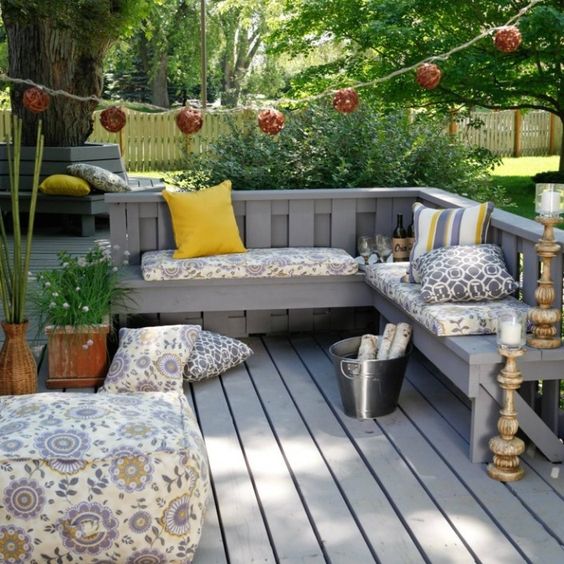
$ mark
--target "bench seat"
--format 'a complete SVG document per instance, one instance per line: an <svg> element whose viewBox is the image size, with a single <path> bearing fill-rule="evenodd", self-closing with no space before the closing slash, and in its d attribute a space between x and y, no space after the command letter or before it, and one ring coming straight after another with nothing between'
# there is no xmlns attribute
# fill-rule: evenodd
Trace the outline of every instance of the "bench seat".
<svg viewBox="0 0 564 564"><path fill-rule="evenodd" d="M492 334L496 332L497 317L504 311L517 309L528 311L529 306L511 296L503 299L472 302L431 304L425 302L421 297L420 284L402 283L401 278L405 273L409 263L373 264L366 268L366 279L368 284L399 305L409 314L430 331L438 336L454 336Z"/></svg>
<svg viewBox="0 0 564 564"><path fill-rule="evenodd" d="M489 439L498 433L496 429L499 407L502 403L502 392L496 380L503 366L497 347L495 334L463 334L437 335L435 322L431 322L429 315L418 315L417 308L434 307L437 320L448 319L449 310L456 312L457 305L469 310L472 316L484 317L485 313L472 312L476 307L487 308L487 304L476 302L468 304L438 304L431 306L418 297L419 285L400 283L399 279L404 274L407 263L382 264L367 271L367 282L374 291L374 307L380 312L380 324L406 322L413 326L412 341L416 348L471 401L470 459L477 464L491 460L491 453L488 446ZM515 401L520 427L548 459L553 462L562 462L564 458L564 445L523 397L516 395ZM527 347L525 355L518 360L524 382L533 382L543 377L545 387L558 382L562 375L562 363L564 359L564 349L542 350ZM490 315L493 324L500 303L488 302L492 308ZM507 307L529 307L512 298ZM495 327L488 333L495 333ZM454 318L455 326L459 323Z"/></svg>
<svg viewBox="0 0 564 564"><path fill-rule="evenodd" d="M312 276L352 275L358 273L358 265L352 257L342 249L306 247L293 247L295 248L250 249L245 253L234 253L187 259L173 259L174 250L147 251L142 256L141 269L145 281L185 280L234 279L281 278Z"/></svg>

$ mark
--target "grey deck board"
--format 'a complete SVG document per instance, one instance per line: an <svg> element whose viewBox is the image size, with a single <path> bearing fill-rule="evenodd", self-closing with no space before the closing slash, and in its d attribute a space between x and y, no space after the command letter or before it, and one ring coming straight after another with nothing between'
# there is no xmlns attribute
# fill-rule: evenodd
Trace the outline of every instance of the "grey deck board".
<svg viewBox="0 0 564 564"><path fill-rule="evenodd" d="M270 361L268 355L257 346L256 354L247 362L251 374L259 391L262 395L263 402L267 407L286 459L292 468L301 493L305 497L308 510L314 521L328 558L333 563L363 562L367 564L375 560L364 540L352 515L335 482L323 456L296 408L291 397L285 390L281 383L275 388L278 373ZM268 384L264 385L266 379Z"/></svg>
<svg viewBox="0 0 564 564"><path fill-rule="evenodd" d="M352 440L368 462L405 520L407 525L428 557L433 562L470 562L475 560L465 546L462 540L425 490L402 455L373 421L358 421L345 415L340 406L340 398L332 365L310 337L292 341L299 355L313 378L324 393L328 402L334 406L334 414L347 430Z"/></svg>
<svg viewBox="0 0 564 564"><path fill-rule="evenodd" d="M324 556L293 480L277 441L275 430L270 428L269 421L258 398L248 373L244 367L237 367L224 379L223 384L246 458L262 508L269 525L269 530L276 548L276 555L279 560L291 562L324 562Z"/></svg>
<svg viewBox="0 0 564 564"><path fill-rule="evenodd" d="M400 405L409 417L417 421L419 428L456 470L462 481L470 487L475 497L480 501L500 527L525 556L533 561L561 561L564 557L562 528L557 519L564 509L564 502L534 470L526 468L527 478L520 483L505 485L499 484L487 478L484 465L468 465L464 464L469 425L450 426L452 421L469 419L469 410L460 402L454 403L446 390L440 391L440 385L433 376L419 365L416 370L410 370L402 394ZM535 500L535 491L540 493L539 500ZM430 393L432 387L439 388ZM554 533L548 535L547 528ZM528 511L523 511L524 505Z"/></svg>
<svg viewBox="0 0 564 564"><path fill-rule="evenodd" d="M238 438L219 379L214 379L196 385L194 392L194 402L198 413L211 467L210 471L220 509L222 527L227 551L230 562L245 564L251 562L275 562L275 558L269 539L266 527L261 516L261 512Z"/></svg>
<svg viewBox="0 0 564 564"><path fill-rule="evenodd" d="M280 390L273 390L272 393L284 394L284 384L295 399L296 406L309 429L349 504L353 510L357 520L378 558L385 563L393 558L397 562L418 562L423 560L418 548L407 532L401 520L362 458L329 408L298 357L285 339L267 339L269 353L278 370L283 376L279 384ZM262 345L252 342L255 354L259 359L267 354ZM389 543L389 538L394 538L394 544Z"/></svg>

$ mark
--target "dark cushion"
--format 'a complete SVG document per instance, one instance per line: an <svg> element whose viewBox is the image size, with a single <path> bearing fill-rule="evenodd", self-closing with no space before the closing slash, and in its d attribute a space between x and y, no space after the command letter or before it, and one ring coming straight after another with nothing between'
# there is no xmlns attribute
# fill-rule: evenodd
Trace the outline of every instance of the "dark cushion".
<svg viewBox="0 0 564 564"><path fill-rule="evenodd" d="M502 250L498 246L489 244L471 246L457 246L445 247L433 250L416 259L416 269L421 275L421 297L428 303L463 302L501 299L511 294L518 288L518 284L507 270L504 260Z"/></svg>

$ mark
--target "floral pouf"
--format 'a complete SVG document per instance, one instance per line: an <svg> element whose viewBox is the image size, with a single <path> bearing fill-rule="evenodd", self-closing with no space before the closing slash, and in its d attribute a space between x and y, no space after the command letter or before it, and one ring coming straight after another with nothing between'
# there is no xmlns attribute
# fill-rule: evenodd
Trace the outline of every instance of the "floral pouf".
<svg viewBox="0 0 564 564"><path fill-rule="evenodd" d="M203 518L210 489L205 448L194 415L184 396L175 392L156 392L139 394L94 394L48 393L0 398L0 562L12 563L69 562L120 562L128 564L179 562L191 562L200 538Z"/></svg>

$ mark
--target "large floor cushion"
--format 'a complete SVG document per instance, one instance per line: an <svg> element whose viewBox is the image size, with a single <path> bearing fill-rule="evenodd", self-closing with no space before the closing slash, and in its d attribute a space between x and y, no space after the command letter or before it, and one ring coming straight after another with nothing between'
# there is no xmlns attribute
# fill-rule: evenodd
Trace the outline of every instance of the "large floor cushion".
<svg viewBox="0 0 564 564"><path fill-rule="evenodd" d="M209 492L208 466L202 439L193 414L184 396L177 393L155 392L131 394L96 394L48 393L0 398L0 562L177 562L191 561L200 537L203 516Z"/></svg>
<svg viewBox="0 0 564 564"><path fill-rule="evenodd" d="M421 298L420 284L404 283L400 280L405 273L408 263L389 263L368 266L366 270L366 282L398 305L425 327L438 336L491 334L496 332L497 318L502 311L517 309L527 311L530 307L511 296L500 300L457 303L428 304Z"/></svg>
<svg viewBox="0 0 564 564"><path fill-rule="evenodd" d="M199 279L222 279L312 276L345 275L355 274L358 270L358 266L354 259L342 249L318 247L314 248L290 248L250 249L245 253L238 253L188 259L173 259L173 250L149 251L142 255L142 271L144 279L148 281Z"/></svg>

